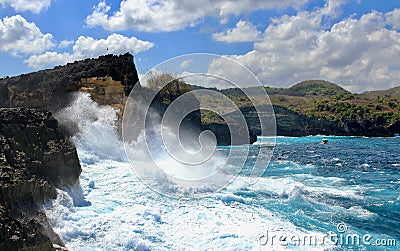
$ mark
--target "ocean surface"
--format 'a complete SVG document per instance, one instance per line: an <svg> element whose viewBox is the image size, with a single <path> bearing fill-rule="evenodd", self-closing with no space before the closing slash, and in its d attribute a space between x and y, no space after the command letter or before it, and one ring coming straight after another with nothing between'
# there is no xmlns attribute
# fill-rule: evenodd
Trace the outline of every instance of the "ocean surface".
<svg viewBox="0 0 400 251"><path fill-rule="evenodd" d="M57 199L46 205L45 212L55 230L60 236L69 250L398 250L400 246L400 159L399 151L400 137L384 138L317 136L295 138L278 136L272 159L263 175L252 186L247 183L248 170L259 153L257 144L267 139L260 137L255 145L251 145L247 160L242 171L226 188L204 198L192 199L175 199L161 195L149 188L135 175L126 158L122 144L116 135L113 123L116 119L115 112L109 108L99 107L86 96L80 96L70 108L58 115L79 121L79 133L72 138L77 148L83 171L80 177L80 183L86 203L75 206L69 193L60 190ZM219 147L217 151L229 153L230 147ZM328 138L329 144L320 144L323 138Z"/></svg>

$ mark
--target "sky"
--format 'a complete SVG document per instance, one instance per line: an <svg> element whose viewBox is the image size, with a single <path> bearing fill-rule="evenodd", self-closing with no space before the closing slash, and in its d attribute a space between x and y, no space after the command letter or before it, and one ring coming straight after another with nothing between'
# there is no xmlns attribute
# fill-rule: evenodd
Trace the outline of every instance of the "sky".
<svg viewBox="0 0 400 251"><path fill-rule="evenodd" d="M265 86L288 87L304 80L319 79L331 81L354 93L400 86L400 0L204 0L200 1L188 0L125 0L121 1L109 0L0 0L0 77L13 76L42 69L47 69L85 58L94 58L108 53L121 54L128 52L133 54L138 72L142 74L168 59L189 53L211 53L226 56L237 60L252 71ZM215 61L208 66L211 73L232 74L231 69Z"/></svg>

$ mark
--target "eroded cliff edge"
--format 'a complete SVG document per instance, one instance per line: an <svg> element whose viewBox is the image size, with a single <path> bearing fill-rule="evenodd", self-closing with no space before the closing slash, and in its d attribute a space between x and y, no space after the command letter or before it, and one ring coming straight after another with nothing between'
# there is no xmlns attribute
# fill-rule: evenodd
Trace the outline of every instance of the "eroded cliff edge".
<svg viewBox="0 0 400 251"><path fill-rule="evenodd" d="M53 244L63 245L61 239L53 232L42 210L42 204L52 198L57 198L56 188L62 188L72 186L77 182L81 172L81 168L75 147L63 134L58 127L58 122L52 116L50 112L24 108L0 108L0 189L0 250L53 250Z"/></svg>
<svg viewBox="0 0 400 251"><path fill-rule="evenodd" d="M77 187L81 170L75 146L70 142L66 135L65 130L61 130L57 120L53 118L50 111L57 112L70 103L73 93L77 91L89 92L96 102L102 105L109 105L117 109L122 110L127 95L138 81L138 77L132 55L127 53L119 56L109 55L102 56L96 59L88 59L49 69L13 77L0 79L0 156L0 250L54 250L53 244L63 246L62 241L51 228L42 210L43 203L57 196L56 189L66 189L70 191Z"/></svg>
<svg viewBox="0 0 400 251"><path fill-rule="evenodd" d="M75 91L83 90L91 93L95 100L101 104L121 104L123 100L115 98L116 96L122 98L121 94L127 96L139 79L133 59L133 55L127 53L119 56L113 55L105 55L95 59L87 59L68 64L64 66L58 66L53 69L39 71L14 77L0 79L0 107L26 107L44 109L54 112L67 105L71 98L69 94Z"/></svg>

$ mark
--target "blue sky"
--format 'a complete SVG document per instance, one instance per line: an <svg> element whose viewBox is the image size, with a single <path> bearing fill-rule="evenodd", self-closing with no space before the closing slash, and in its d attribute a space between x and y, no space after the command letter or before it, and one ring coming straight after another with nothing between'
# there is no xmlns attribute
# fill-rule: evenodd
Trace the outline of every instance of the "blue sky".
<svg viewBox="0 0 400 251"><path fill-rule="evenodd" d="M0 76L13 76L28 72L49 68L89 57L97 57L108 52L118 54L128 51L135 55L135 62L139 72L143 74L154 66L169 58L188 53L212 53L224 55L234 58L254 72L263 84L278 87L286 87L307 79L325 79L338 84L349 90L359 92L367 90L384 89L400 85L400 1L396 0L377 1L373 0L209 0L200 1L180 0L159 1L151 0L126 0L122 1L108 0L0 0ZM209 70L221 74L229 74L229 69L219 68Z"/></svg>

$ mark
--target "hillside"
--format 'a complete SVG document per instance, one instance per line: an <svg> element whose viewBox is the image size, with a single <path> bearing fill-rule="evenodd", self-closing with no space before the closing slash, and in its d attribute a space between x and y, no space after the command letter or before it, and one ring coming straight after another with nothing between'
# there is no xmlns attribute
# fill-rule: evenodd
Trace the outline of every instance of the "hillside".
<svg viewBox="0 0 400 251"><path fill-rule="evenodd" d="M344 95L351 94L348 91L333 83L327 81L321 80L307 80L309 81L304 81L300 83L296 84L289 88L281 91L280 94L294 96L325 96Z"/></svg>
<svg viewBox="0 0 400 251"><path fill-rule="evenodd" d="M399 131L394 124L400 120L400 87L393 88L388 90L378 91L360 94L353 94L333 83L321 80L311 80L296 84L289 88L282 88L264 87L268 94L274 107L277 119L277 130L279 135L296 136L315 134L353 135L376 136L390 136ZM218 91L227 96L244 111L252 105L250 101L245 95L243 91L251 93L253 88L249 87L242 90L235 88L220 90ZM204 123L211 123L220 121L219 117L203 111L202 118ZM225 108L223 103L219 104L213 99L214 106L225 111L225 113L230 113L234 111ZM263 102L264 95L255 96L251 96L258 101ZM250 122L249 127L258 127ZM267 100L264 101L267 105ZM203 100L207 102L210 100Z"/></svg>
<svg viewBox="0 0 400 251"><path fill-rule="evenodd" d="M377 99L378 97L387 98L391 98L400 99L400 86L396 87L386 90L375 91L365 92L359 95L362 97L366 97L368 99Z"/></svg>

